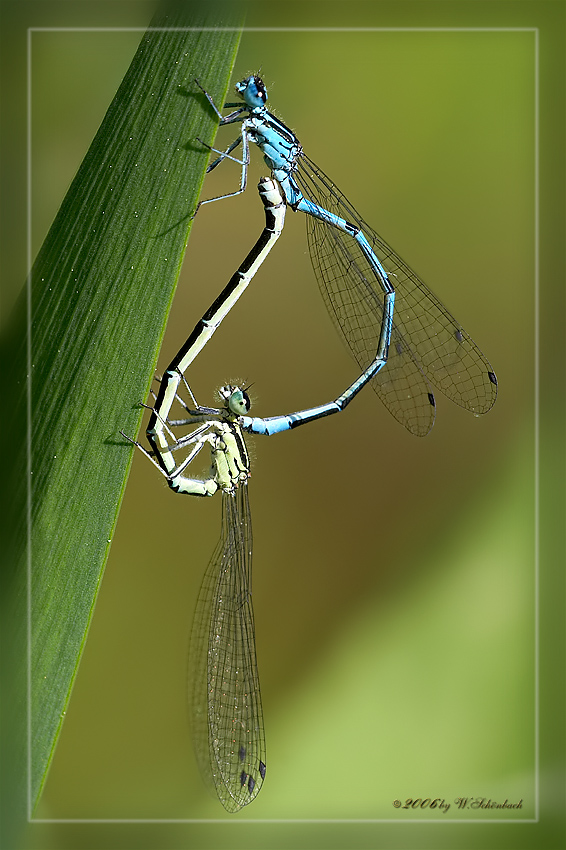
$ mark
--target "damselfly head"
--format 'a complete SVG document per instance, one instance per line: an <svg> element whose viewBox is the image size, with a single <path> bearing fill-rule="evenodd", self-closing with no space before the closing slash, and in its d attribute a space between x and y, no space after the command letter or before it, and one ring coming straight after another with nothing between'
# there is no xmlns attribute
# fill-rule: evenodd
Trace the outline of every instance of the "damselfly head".
<svg viewBox="0 0 566 850"><path fill-rule="evenodd" d="M220 388L219 393L220 397L224 400L226 408L232 413L238 416L244 416L249 412L251 404L249 396L245 389L235 386L227 385Z"/></svg>
<svg viewBox="0 0 566 850"><path fill-rule="evenodd" d="M235 87L236 92L244 101L249 108L258 108L264 106L268 98L266 88L261 78L257 75L252 75L237 83Z"/></svg>

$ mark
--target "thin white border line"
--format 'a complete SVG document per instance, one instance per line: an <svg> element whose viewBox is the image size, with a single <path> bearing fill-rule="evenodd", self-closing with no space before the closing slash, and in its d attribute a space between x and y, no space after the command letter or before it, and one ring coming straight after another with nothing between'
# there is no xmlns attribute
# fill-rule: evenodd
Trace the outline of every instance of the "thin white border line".
<svg viewBox="0 0 566 850"><path fill-rule="evenodd" d="M407 27L320 28L284 27L265 28L247 27L127 28L28 27L27 32L27 117L28 121L27 142L27 256L29 273L27 286L28 296L27 312L28 328L27 351L28 377L27 407L28 421L27 433L28 471L27 514L28 538L28 590L27 594L28 610L28 758L28 822L32 824L55 823L85 824L90 823L204 824L329 823L368 824L372 823L401 824L500 824L539 823L539 765L540 749L539 716L540 703L539 696L539 624L539 476L540 472L539 431L540 426L539 403L539 235L539 27L522 28L496 27L445 28ZM128 32L199 31L206 32L219 30L225 32L239 31L248 32L478 32L529 32L535 35L534 53L535 111L534 160L535 218L534 237L535 242L534 277L534 354L535 366L534 389L534 456L534 563L535 585L534 589L535 699L534 711L535 731L534 773L535 787L535 819L496 818L468 819L416 819L412 820L390 819L225 819L82 819L32 818L31 783L31 567L32 562L31 539L31 518L32 502L31 479L31 379L32 366L31 313L31 208L32 196L31 160L31 34L37 32Z"/></svg>
<svg viewBox="0 0 566 850"><path fill-rule="evenodd" d="M429 820L421 818L413 820L367 819L284 819L280 818L266 819L237 818L232 820L227 817L223 819L101 819L36 819L31 822L35 824L40 823L105 824L113 823L120 824L126 823L133 824L162 824L166 823L181 824L225 824L231 826L238 824L267 824L274 823L289 824L326 824L330 823L353 824L372 824L376 823L389 824L435 824L443 823L457 825L466 823L471 824L507 824L528 823L533 824L539 822L534 819L526 819L485 818L476 820L472 818L457 820L453 818L445 820Z"/></svg>
<svg viewBox="0 0 566 850"><path fill-rule="evenodd" d="M465 32L538 32L537 28L531 27L392 27L242 27L134 27L130 28L126 27L29 27L29 32L177 32L305 32L322 32L326 33L339 32Z"/></svg>
<svg viewBox="0 0 566 850"><path fill-rule="evenodd" d="M26 592L27 610L27 732L28 739L27 756L28 777L27 790L27 802L28 820L32 819L32 790L31 786L32 766L32 589L32 453L32 341L31 333L32 325L32 247L31 243L32 223L32 188L31 171L32 129L31 119L32 115L31 105L32 79L31 65L32 61L31 40L31 33L28 29L27 38L27 55L26 59L27 81L26 91L27 101L27 127L26 142L27 146L26 167L26 200L27 204L26 219L27 230L26 239L26 256L28 273L26 285L26 295L27 299L26 310L27 328L26 351L27 374L26 401L27 424L26 433L26 470L27 478L26 511L27 547L26 576L27 584Z"/></svg>
<svg viewBox="0 0 566 850"><path fill-rule="evenodd" d="M539 572L540 538L540 439L540 327L539 323L540 315L539 271L540 249L539 148L539 33L538 28L535 32L534 80L534 197L535 203L534 242L534 279L535 283L534 304L534 486L534 642L535 661L534 678L534 730L535 734L534 749L535 770L534 774L535 786L535 815L538 822L539 814L540 732L540 576Z"/></svg>

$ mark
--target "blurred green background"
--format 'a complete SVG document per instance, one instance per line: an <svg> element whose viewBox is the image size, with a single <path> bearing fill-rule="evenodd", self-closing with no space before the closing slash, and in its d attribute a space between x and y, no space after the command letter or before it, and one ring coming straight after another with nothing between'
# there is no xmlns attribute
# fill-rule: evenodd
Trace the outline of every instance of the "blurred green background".
<svg viewBox="0 0 566 850"><path fill-rule="evenodd" d="M273 112L296 131L307 153L338 183L362 214L439 295L488 356L499 378L499 399L489 415L477 419L438 396L436 426L425 440L409 436L368 389L345 414L273 439L249 438L254 465L250 491L254 528L254 601L268 752L267 782L256 802L237 816L229 816L202 786L193 757L185 703L188 636L196 593L220 530L220 501L177 498L141 454L135 459L83 659L38 816L51 819L258 819L483 820L536 817L535 710L535 250L535 41L534 32L416 31L244 32L233 81L261 68ZM263 416L289 412L336 397L356 375L356 367L330 324L310 265L302 216L289 213L283 236L262 271L190 371L191 386L201 404L214 405L217 386L238 379L252 382L253 413ZM35 32L32 37L32 235L35 254L140 40L141 32ZM203 208L195 222L159 365L163 369L259 235L264 219L254 186L266 170L255 148L247 195ZM403 4L409 14L394 16L393 4L352 4L352 26L513 26L517 21L470 14L470 4L446 4L447 20L438 20L438 4ZM202 826L197 834L172 824L154 838L140 826L139 846L287 846L255 827ZM349 23L340 5L305 3L296 24L337 26ZM352 832L326 835L322 825L294 837L303 846L358 846ZM457 811L453 800L462 796L522 803L522 810ZM248 26L282 26L300 6L288 3L281 21L270 8L250 3ZM239 170L226 164L206 180L203 198L236 187ZM42 847L81 847L62 824L38 827ZM398 827L366 826L374 846L400 846ZM409 798L445 798L449 812L395 808ZM115 832L107 844L89 844L83 827L84 846L122 846ZM561 408L546 430L556 438ZM225 128L216 138L222 145L234 136ZM138 27L148 22L140 3Z"/></svg>

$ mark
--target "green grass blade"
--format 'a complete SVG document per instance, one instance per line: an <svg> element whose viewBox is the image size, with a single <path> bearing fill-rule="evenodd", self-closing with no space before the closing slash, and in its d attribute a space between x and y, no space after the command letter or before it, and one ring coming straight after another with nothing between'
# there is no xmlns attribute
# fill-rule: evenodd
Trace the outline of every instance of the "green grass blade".
<svg viewBox="0 0 566 850"><path fill-rule="evenodd" d="M225 96L239 38L238 31L208 31L148 31L67 194L32 270L31 341L32 500L31 570L32 802L38 799L54 749L86 637L133 451L119 433L120 429L135 436L142 416L135 404L147 396L187 240L208 157L196 137L211 143L218 121L193 81L197 76L220 105ZM169 16L154 19L153 27L233 26L235 17L220 19L216 4L184 4Z"/></svg>

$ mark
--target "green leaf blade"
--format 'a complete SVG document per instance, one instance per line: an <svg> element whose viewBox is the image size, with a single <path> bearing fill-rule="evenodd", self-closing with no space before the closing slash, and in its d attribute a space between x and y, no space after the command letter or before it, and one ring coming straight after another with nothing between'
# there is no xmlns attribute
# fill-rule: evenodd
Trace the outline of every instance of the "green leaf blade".
<svg viewBox="0 0 566 850"><path fill-rule="evenodd" d="M218 103L223 103L239 38L236 30L148 31L73 182L34 265L32 274L31 375L32 434L31 567L32 800L36 801L44 783L87 634L132 455L119 430L135 436L142 415L137 403L147 396L183 256L208 157L196 136L211 144L218 119L192 80L198 75ZM182 6L177 12L154 22L155 27L214 27L220 24L216 5Z"/></svg>

